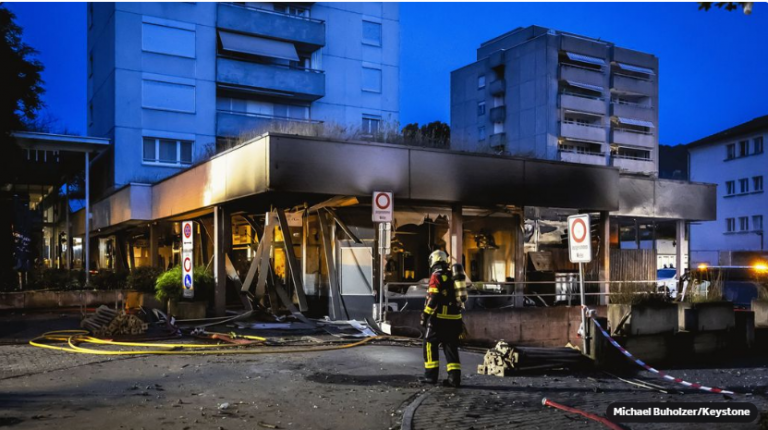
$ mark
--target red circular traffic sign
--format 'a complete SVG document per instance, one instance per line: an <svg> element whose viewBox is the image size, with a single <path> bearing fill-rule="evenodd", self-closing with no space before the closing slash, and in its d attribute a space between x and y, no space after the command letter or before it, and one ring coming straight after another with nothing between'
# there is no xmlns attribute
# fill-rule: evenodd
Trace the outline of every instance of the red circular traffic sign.
<svg viewBox="0 0 768 430"><path fill-rule="evenodd" d="M184 270L188 272L190 272L192 269L191 264L191 260L188 256L184 261Z"/></svg>
<svg viewBox="0 0 768 430"><path fill-rule="evenodd" d="M191 224L185 224L184 227L184 234L186 238L189 238L191 236L192 232Z"/></svg>
<svg viewBox="0 0 768 430"><path fill-rule="evenodd" d="M375 201L376 206L381 210L387 210L391 204L391 200L388 194L384 193L381 193L376 196ZM384 199L385 203L380 202Z"/></svg>
<svg viewBox="0 0 768 430"><path fill-rule="evenodd" d="M586 237L587 233L587 227L583 219L577 217L572 224L570 229L571 236L574 241L578 243L583 242ZM577 225L581 226L580 236L577 236Z"/></svg>

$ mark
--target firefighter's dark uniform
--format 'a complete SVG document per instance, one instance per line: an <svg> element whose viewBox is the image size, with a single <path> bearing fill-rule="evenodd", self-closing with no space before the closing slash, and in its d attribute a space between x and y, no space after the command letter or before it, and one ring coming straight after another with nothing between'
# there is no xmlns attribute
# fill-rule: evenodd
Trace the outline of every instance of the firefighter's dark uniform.
<svg viewBox="0 0 768 430"><path fill-rule="evenodd" d="M447 361L448 380L446 382L454 386L459 386L461 368L458 349L459 337L462 331L461 307L456 298L454 281L450 271L443 267L438 267L431 276L425 306L422 317L426 322L427 328L423 348L425 367L425 379L429 382L436 382L439 375L439 345L442 344Z"/></svg>

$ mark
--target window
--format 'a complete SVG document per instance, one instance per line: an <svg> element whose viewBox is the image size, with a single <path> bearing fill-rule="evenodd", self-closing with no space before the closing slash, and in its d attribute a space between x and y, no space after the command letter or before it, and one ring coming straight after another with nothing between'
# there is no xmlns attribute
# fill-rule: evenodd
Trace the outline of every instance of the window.
<svg viewBox="0 0 768 430"><path fill-rule="evenodd" d="M171 139L145 137L143 140L143 161L149 163L155 163L175 165L188 165L192 163L192 152L193 142Z"/></svg>
<svg viewBox="0 0 768 430"><path fill-rule="evenodd" d="M382 25L379 23L367 21L363 21L362 34L362 42L367 45L382 46Z"/></svg>
<svg viewBox="0 0 768 430"><path fill-rule="evenodd" d="M484 115L486 112L486 104L484 101L478 103L477 112L478 116Z"/></svg>
<svg viewBox="0 0 768 430"><path fill-rule="evenodd" d="M478 89L482 89L485 88L486 84L486 79L485 75L479 75L478 78Z"/></svg>
<svg viewBox="0 0 768 430"><path fill-rule="evenodd" d="M752 226L753 230L758 231L762 231L763 229L763 216L761 215L756 215L752 217Z"/></svg>
<svg viewBox="0 0 768 430"><path fill-rule="evenodd" d="M281 3L275 3L274 6L274 11L289 15L301 17L306 18L310 18L310 13L309 9L294 6L290 5L286 5Z"/></svg>
<svg viewBox="0 0 768 430"><path fill-rule="evenodd" d="M746 217L739 217L739 230L742 231L748 231L749 229L749 217L744 216Z"/></svg>
<svg viewBox="0 0 768 430"><path fill-rule="evenodd" d="M727 181L726 184L726 195L733 195L735 192L735 181Z"/></svg>
<svg viewBox="0 0 768 430"><path fill-rule="evenodd" d="M195 58L195 26L192 24L144 16L142 26L142 50L155 53L191 58Z"/></svg>
<svg viewBox="0 0 768 430"><path fill-rule="evenodd" d="M478 140L480 141L484 141L486 138L486 131L485 127L479 127L478 130Z"/></svg>
<svg viewBox="0 0 768 430"><path fill-rule="evenodd" d="M372 136L378 134L380 129L381 117L377 116L369 115L364 115L362 119L362 134L366 136Z"/></svg>
<svg viewBox="0 0 768 430"><path fill-rule="evenodd" d="M142 81L142 107L170 111L191 113L195 113L195 88L193 80L177 78L146 76Z"/></svg>
<svg viewBox="0 0 768 430"><path fill-rule="evenodd" d="M726 231L729 232L734 232L735 230L735 219L733 218L727 218L726 221Z"/></svg>
<svg viewBox="0 0 768 430"><path fill-rule="evenodd" d="M753 139L753 153L755 154L759 154L763 153L763 138L764 137L760 136Z"/></svg>
<svg viewBox="0 0 768 430"><path fill-rule="evenodd" d="M367 67L363 67L362 72L362 90L365 91L380 93L382 92L382 70L374 68Z"/></svg>
<svg viewBox="0 0 768 430"><path fill-rule="evenodd" d="M756 176L752 178L753 182L753 191L757 192L759 191L763 191L763 176Z"/></svg>
<svg viewBox="0 0 768 430"><path fill-rule="evenodd" d="M746 178L739 180L739 185L740 193L748 193L749 191L749 180Z"/></svg>
<svg viewBox="0 0 768 430"><path fill-rule="evenodd" d="M739 157L744 157L748 155L749 151L749 142L745 140L746 141L740 141L739 144Z"/></svg>
<svg viewBox="0 0 768 430"><path fill-rule="evenodd" d="M726 146L727 150L727 154L726 159L731 159L735 158L735 144L729 144Z"/></svg>

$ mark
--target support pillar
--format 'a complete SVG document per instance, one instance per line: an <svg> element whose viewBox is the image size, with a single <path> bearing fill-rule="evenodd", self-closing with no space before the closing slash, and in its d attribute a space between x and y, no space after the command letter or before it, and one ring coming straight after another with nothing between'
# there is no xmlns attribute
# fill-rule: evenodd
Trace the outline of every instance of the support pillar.
<svg viewBox="0 0 768 430"><path fill-rule="evenodd" d="M154 223L149 225L149 261L151 267L159 267L158 242L158 226Z"/></svg>
<svg viewBox="0 0 768 430"><path fill-rule="evenodd" d="M600 296L599 305L608 305L608 293L610 293L610 254L611 232L610 213L605 211L600 212L599 233L599 248L598 261L599 271L600 291L603 295Z"/></svg>
<svg viewBox="0 0 768 430"><path fill-rule="evenodd" d="M230 211L223 206L218 206L214 208L214 274L215 281L214 302L214 311L216 316L224 316L226 309L226 283L227 279L226 268L226 253L230 250L232 237L231 226L231 216Z"/></svg>
<svg viewBox="0 0 768 430"><path fill-rule="evenodd" d="M70 216L69 193L68 184L65 184L66 193L65 202L65 227L67 242L67 250L65 256L66 261L65 266L67 270L72 270L73 254L73 249L72 249L74 242L72 235L72 228Z"/></svg>
<svg viewBox="0 0 768 430"><path fill-rule="evenodd" d="M463 223L462 206L458 204L453 206L452 207L450 222L450 246L451 264L463 264Z"/></svg>
<svg viewBox="0 0 768 430"><path fill-rule="evenodd" d="M84 255L85 284L88 285L90 278L90 222L91 218L90 205L90 161L89 152L84 152L85 170L85 210Z"/></svg>
<svg viewBox="0 0 768 430"><path fill-rule="evenodd" d="M681 279L684 273L683 260L683 253L686 248L685 238L686 226L686 220L676 220L676 230L675 241L676 245L675 249L676 255L675 266L678 278Z"/></svg>
<svg viewBox="0 0 768 430"><path fill-rule="evenodd" d="M506 288L507 294L514 290L514 306L520 308L524 307L525 279L525 258L524 245L525 239L524 222L524 215L521 207L521 212L513 215L514 241L514 278L516 283L514 289Z"/></svg>

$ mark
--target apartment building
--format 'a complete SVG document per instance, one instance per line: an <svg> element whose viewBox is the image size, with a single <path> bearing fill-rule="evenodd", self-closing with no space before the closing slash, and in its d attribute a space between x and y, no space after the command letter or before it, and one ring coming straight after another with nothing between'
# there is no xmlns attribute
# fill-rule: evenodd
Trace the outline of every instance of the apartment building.
<svg viewBox="0 0 768 430"><path fill-rule="evenodd" d="M768 162L763 148L768 131L768 116L763 116L688 144L690 177L691 181L717 183L717 220L691 224L690 230L692 262L714 264L751 264L750 259L765 250L763 222L768 216L768 196L764 192L764 183L768 174Z"/></svg>
<svg viewBox="0 0 768 430"><path fill-rule="evenodd" d="M453 149L511 154L534 158L589 164L614 166L624 171L656 176L658 171L658 59L653 55L617 46L610 42L536 26L517 29L481 44L477 51L477 61L451 73L451 120Z"/></svg>
<svg viewBox="0 0 768 430"><path fill-rule="evenodd" d="M321 123L364 134L374 134L387 124L399 123L399 9L397 3L88 3L88 135L111 138L114 148L94 162L94 196L98 198L131 183L155 183L208 157L230 141L272 128L289 129L291 125Z"/></svg>

